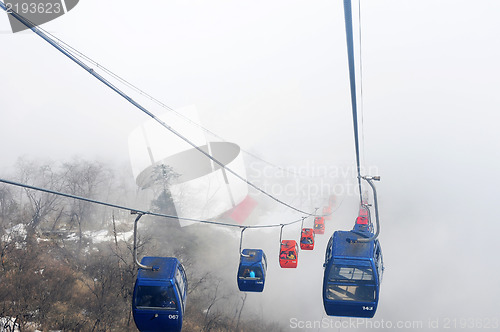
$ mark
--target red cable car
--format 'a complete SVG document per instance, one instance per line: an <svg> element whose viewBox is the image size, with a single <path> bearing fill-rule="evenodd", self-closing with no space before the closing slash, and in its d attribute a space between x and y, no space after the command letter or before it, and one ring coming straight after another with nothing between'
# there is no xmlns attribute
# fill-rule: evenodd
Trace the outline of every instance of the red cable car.
<svg viewBox="0 0 500 332"><path fill-rule="evenodd" d="M298 246L295 240L282 240L281 243L279 260L281 268L296 268L298 261Z"/></svg>
<svg viewBox="0 0 500 332"><path fill-rule="evenodd" d="M316 217L314 221L314 234L324 234L325 230L324 218L322 217Z"/></svg>
<svg viewBox="0 0 500 332"><path fill-rule="evenodd" d="M356 224L361 225L368 225L369 221L369 211L367 207L363 206L360 207L358 218L357 216L356 220Z"/></svg>
<svg viewBox="0 0 500 332"><path fill-rule="evenodd" d="M328 204L330 208L333 208L334 204L335 206L336 199L335 195L330 195L329 197Z"/></svg>
<svg viewBox="0 0 500 332"><path fill-rule="evenodd" d="M361 225L368 225L368 219L367 217L359 216L356 219L356 224Z"/></svg>
<svg viewBox="0 0 500 332"><path fill-rule="evenodd" d="M327 206L323 207L323 214L325 219L329 220L333 217L331 215L332 213L332 207L330 206Z"/></svg>
<svg viewBox="0 0 500 332"><path fill-rule="evenodd" d="M359 211L359 216L362 217L368 218L369 212L367 208L363 207L361 207Z"/></svg>
<svg viewBox="0 0 500 332"><path fill-rule="evenodd" d="M314 230L311 228L303 228L301 232L300 248L303 250L313 250L314 248L314 236L315 238Z"/></svg>

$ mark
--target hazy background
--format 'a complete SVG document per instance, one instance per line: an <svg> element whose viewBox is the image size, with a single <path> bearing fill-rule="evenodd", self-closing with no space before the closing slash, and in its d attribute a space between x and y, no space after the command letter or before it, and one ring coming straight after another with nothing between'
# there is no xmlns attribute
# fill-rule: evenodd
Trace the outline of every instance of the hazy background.
<svg viewBox="0 0 500 332"><path fill-rule="evenodd" d="M378 184L382 222L381 240L386 266L379 308L374 322L422 322L422 330L428 330L429 320L440 319L439 327L459 328L465 318L465 329L478 330L478 324L498 327L499 224L494 213L498 203L500 75L500 1L449 1L361 1L363 85L364 165L378 171L383 180ZM343 11L342 1L151 1L143 2L86 0L62 17L42 27L173 108L196 104L205 127L278 165L303 167L312 173L317 167L350 168L354 160ZM126 163L128 159L127 134L147 117L31 32L12 34L5 14L0 20L1 174L8 173L20 155L65 160L77 155ZM277 269L277 258L270 254L270 273L264 294L251 294L254 304L261 307L263 317L288 326L290 320L317 321L325 317L321 301L322 260L328 235L323 236L314 252L302 252L297 272ZM326 231L351 228L356 212L356 197L348 194ZM278 242L279 232L266 231L266 240ZM159 114L164 110L154 105L150 110Z"/></svg>

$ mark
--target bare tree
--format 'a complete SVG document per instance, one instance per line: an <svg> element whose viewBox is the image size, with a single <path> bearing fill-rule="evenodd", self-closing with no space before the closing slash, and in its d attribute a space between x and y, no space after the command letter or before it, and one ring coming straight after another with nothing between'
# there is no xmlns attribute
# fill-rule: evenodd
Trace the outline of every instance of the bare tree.
<svg viewBox="0 0 500 332"><path fill-rule="evenodd" d="M53 165L49 162L38 164L33 161L29 161L25 159L19 159L17 163L18 175L20 182L56 191L61 191L63 184L63 179L53 169ZM28 233L30 237L34 234L36 229L45 218L59 208L59 204L61 200L60 196L55 195L44 192L29 189L25 189L25 193L28 200L28 207L31 218L28 224Z"/></svg>
<svg viewBox="0 0 500 332"><path fill-rule="evenodd" d="M15 218L13 218L16 214L16 210L18 210L19 206L14 197L13 188L3 184L0 187L0 224L4 224L6 220L7 222Z"/></svg>
<svg viewBox="0 0 500 332"><path fill-rule="evenodd" d="M61 171L65 180L65 189L67 193L78 196L96 199L99 192L100 186L104 184L107 176L111 176L105 169L102 163L85 161L76 157L73 161L64 163ZM79 200L74 200L70 202L69 214L70 218L69 221L70 225L77 224L80 243L82 242L83 224L92 219L93 213L99 208L87 202Z"/></svg>

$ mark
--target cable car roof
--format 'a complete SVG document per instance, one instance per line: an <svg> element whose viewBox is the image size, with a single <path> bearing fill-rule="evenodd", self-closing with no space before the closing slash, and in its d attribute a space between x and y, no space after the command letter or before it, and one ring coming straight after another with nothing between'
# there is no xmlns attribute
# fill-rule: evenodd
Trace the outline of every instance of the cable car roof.
<svg viewBox="0 0 500 332"><path fill-rule="evenodd" d="M291 250L295 249L296 244L297 244L295 240L282 240L281 246L281 250Z"/></svg>
<svg viewBox="0 0 500 332"><path fill-rule="evenodd" d="M249 255L247 256L242 256L242 261L249 262L258 262L262 261L263 253L263 251L258 249L243 249L242 254L245 255Z"/></svg>
<svg viewBox="0 0 500 332"><path fill-rule="evenodd" d="M148 269L144 269L140 268L137 277L138 280L143 279L153 280L170 279L174 278L177 264L179 264L178 259L173 257L142 257L141 264L149 266L153 266L155 270Z"/></svg>
<svg viewBox="0 0 500 332"><path fill-rule="evenodd" d="M352 240L361 237L359 234L354 233L350 231L336 231L333 236L334 237L333 241L332 256L345 256L358 258L373 258L373 253L374 241L366 242L352 242Z"/></svg>

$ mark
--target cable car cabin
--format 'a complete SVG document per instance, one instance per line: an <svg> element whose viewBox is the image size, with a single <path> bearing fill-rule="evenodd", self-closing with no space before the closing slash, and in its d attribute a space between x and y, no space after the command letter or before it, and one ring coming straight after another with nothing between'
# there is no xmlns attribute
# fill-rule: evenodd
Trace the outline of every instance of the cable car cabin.
<svg viewBox="0 0 500 332"><path fill-rule="evenodd" d="M182 265L177 258L167 257L143 257L141 264L148 266L152 266L154 270L139 268L134 290L132 307L134 320L138 329L143 332L150 331L181 331L186 301L187 289L187 281L184 269Z"/></svg>
<svg viewBox="0 0 500 332"><path fill-rule="evenodd" d="M281 268L296 268L298 263L298 246L295 240L283 240L281 243L279 261Z"/></svg>
<svg viewBox="0 0 500 332"><path fill-rule="evenodd" d="M335 206L336 199L335 195L330 195L329 198L328 202L328 206L331 208L333 208L334 204Z"/></svg>
<svg viewBox="0 0 500 332"><path fill-rule="evenodd" d="M323 215L325 215L325 219L329 220L333 217L331 215L332 211L332 207L330 206L326 206L324 207L323 208Z"/></svg>
<svg viewBox="0 0 500 332"><path fill-rule="evenodd" d="M238 272L238 287L240 291L251 292L262 292L264 288L267 266L267 261L265 253L259 249L244 249L240 258L240 262Z"/></svg>
<svg viewBox="0 0 500 332"><path fill-rule="evenodd" d="M327 246L324 265L323 298L325 312L330 316L364 317L369 318L373 317L378 305L380 285L383 271L383 264L381 248L378 240L373 240L369 242L352 242L363 235L372 236L370 232L359 232L357 225L354 231L336 231L331 237Z"/></svg>
<svg viewBox="0 0 500 332"><path fill-rule="evenodd" d="M371 234L370 232L373 232L373 225L370 220L370 217L369 212L367 208L361 207L359 213L358 217L356 219L355 226L355 230L357 230L363 232L368 232L368 233L365 234Z"/></svg>
<svg viewBox="0 0 500 332"><path fill-rule="evenodd" d="M314 240L315 236L314 231L312 228L303 228L301 232L300 247L303 250L313 250L314 248Z"/></svg>
<svg viewBox="0 0 500 332"><path fill-rule="evenodd" d="M314 221L314 233L317 234L324 234L325 230L324 218L322 217L316 217Z"/></svg>
<svg viewBox="0 0 500 332"><path fill-rule="evenodd" d="M356 224L361 225L367 225L369 224L368 217L360 216L359 215L356 219Z"/></svg>
<svg viewBox="0 0 500 332"><path fill-rule="evenodd" d="M368 209L364 207L360 207L359 213L359 217L363 217L367 218L369 217L369 213Z"/></svg>

